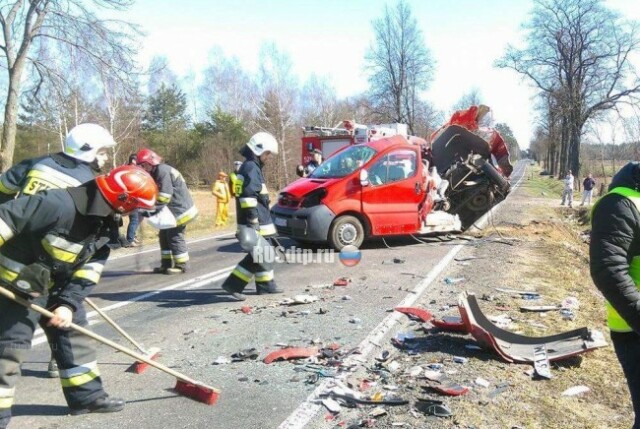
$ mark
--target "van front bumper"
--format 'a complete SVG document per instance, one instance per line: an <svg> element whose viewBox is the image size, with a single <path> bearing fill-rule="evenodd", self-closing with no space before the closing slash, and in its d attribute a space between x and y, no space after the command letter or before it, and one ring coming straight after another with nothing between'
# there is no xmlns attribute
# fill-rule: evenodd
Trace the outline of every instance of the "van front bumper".
<svg viewBox="0 0 640 429"><path fill-rule="evenodd" d="M335 215L325 204L312 207L300 209L292 209L283 207L276 205L271 209L271 214L278 233L279 235L302 241L313 242L327 242L330 225L335 217Z"/></svg>

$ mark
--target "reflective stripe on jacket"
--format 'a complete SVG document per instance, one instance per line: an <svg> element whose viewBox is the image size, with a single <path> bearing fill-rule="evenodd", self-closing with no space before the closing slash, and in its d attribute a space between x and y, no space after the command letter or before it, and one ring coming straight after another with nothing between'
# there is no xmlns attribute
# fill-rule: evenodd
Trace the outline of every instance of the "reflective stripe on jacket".
<svg viewBox="0 0 640 429"><path fill-rule="evenodd" d="M193 220L198 216L198 210L194 203L185 181L183 177L179 171L167 164L159 164L151 174L158 186L159 190L157 200L157 208L167 205L169 209L175 217L178 226L187 224Z"/></svg>
<svg viewBox="0 0 640 429"><path fill-rule="evenodd" d="M33 195L43 190L75 187L94 179L94 173L89 164L74 159L59 153L25 160L13 166L0 176L0 203L13 199L17 195Z"/></svg>
<svg viewBox="0 0 640 429"><path fill-rule="evenodd" d="M268 192L263 173L258 159L254 157L250 157L241 166L236 176L234 186L234 195L239 190L238 198L236 198L236 208L238 215L238 225L246 225L258 221L260 234L264 236L271 236L277 233L275 226L272 221L269 207L270 201Z"/></svg>
<svg viewBox="0 0 640 429"><path fill-rule="evenodd" d="M59 302L64 303L75 309L79 308L94 286L99 282L104 265L109 255L110 249L106 244L113 233L118 227L113 219L89 214L87 203L98 192L95 185L88 184L83 187L66 190L61 189L46 191L30 197L19 198L0 205L0 283L11 285L24 267L37 262L47 267L51 274L51 286ZM112 212L105 201L103 213Z"/></svg>

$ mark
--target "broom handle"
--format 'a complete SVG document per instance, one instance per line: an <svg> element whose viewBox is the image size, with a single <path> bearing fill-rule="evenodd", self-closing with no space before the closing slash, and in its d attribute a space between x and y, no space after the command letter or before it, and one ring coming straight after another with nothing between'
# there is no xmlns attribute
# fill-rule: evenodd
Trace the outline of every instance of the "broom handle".
<svg viewBox="0 0 640 429"><path fill-rule="evenodd" d="M139 351L145 355L149 354L146 350L129 335L112 319L105 313L91 300L87 297L84 301L91 307L109 324L118 332L137 348Z"/></svg>
<svg viewBox="0 0 640 429"><path fill-rule="evenodd" d="M88 336L101 343L117 350L175 377L181 381L210 389L215 392L219 392L219 390L205 385L190 378L185 375L178 372L131 350L114 342L78 325L71 323L70 328L76 331ZM53 313L18 296L12 292L0 286L0 294L30 309L51 319L56 316Z"/></svg>

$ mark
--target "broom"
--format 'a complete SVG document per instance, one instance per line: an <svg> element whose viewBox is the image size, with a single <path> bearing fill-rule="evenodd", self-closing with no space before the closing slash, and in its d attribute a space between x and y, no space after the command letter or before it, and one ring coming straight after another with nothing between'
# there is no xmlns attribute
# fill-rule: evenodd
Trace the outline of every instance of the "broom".
<svg viewBox="0 0 640 429"><path fill-rule="evenodd" d="M178 393L184 396L209 405L213 405L219 397L221 391L194 380L176 371L148 358L80 326L72 323L69 328L88 336L101 343L117 350L177 378L177 380L174 390ZM55 317L53 313L18 296L12 292L0 286L0 294L12 300L25 307L45 316L50 319Z"/></svg>
<svg viewBox="0 0 640 429"><path fill-rule="evenodd" d="M154 360L159 356L160 348L153 348L146 350L129 335L112 319L105 313L91 300L87 297L84 301L97 312L102 318L131 343L149 360ZM145 362L138 360L125 371L140 374L150 366Z"/></svg>

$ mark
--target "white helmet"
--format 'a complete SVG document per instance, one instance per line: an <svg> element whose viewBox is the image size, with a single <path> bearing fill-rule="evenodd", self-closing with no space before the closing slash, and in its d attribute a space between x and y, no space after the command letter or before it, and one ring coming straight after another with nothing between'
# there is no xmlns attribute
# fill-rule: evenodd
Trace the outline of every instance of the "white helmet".
<svg viewBox="0 0 640 429"><path fill-rule="evenodd" d="M252 136L247 145L252 152L257 156L261 156L264 152L269 151L274 155L278 154L278 145L277 141L271 134L264 132L258 132Z"/></svg>
<svg viewBox="0 0 640 429"><path fill-rule="evenodd" d="M88 163L95 162L97 152L101 149L114 147L116 143L110 133L104 128L96 124L88 123L75 126L67 135L64 147L64 153L69 156Z"/></svg>

